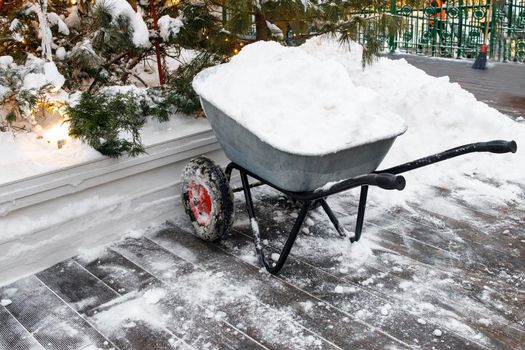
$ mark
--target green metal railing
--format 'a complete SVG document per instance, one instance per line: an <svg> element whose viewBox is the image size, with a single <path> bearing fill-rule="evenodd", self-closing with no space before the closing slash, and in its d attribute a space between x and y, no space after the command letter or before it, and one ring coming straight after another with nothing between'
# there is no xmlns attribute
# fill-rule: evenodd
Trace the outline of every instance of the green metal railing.
<svg viewBox="0 0 525 350"><path fill-rule="evenodd" d="M384 41L385 49L396 51L433 56L457 58L475 58L484 40L485 27L488 22L489 30L487 39L489 46L489 54L492 60L525 62L525 0L508 0L494 1L492 13L487 21L489 2L484 0L449 0L441 10L445 13L443 20L438 22L440 9L430 5L430 0L413 1L409 3L404 1L392 1L389 11L393 15L401 17L404 23L403 29L396 35L386 38L385 33L377 33L378 37ZM370 16L371 12L363 12L362 16Z"/></svg>

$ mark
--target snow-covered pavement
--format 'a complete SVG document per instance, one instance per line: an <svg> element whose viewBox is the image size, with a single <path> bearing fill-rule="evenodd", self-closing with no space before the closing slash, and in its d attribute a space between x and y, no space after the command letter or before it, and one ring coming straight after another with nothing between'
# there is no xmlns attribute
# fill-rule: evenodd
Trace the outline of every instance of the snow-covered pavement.
<svg viewBox="0 0 525 350"><path fill-rule="evenodd" d="M517 349L525 342L524 293L524 213L511 205L481 209L466 205L446 191L435 188L434 196L406 209L389 209L373 201L367 214L362 240L352 246L331 229L327 218L321 210L311 212L289 260L279 276L272 276L261 270L257 264L243 201L237 197L237 221L231 234L219 244L206 243L193 237L185 220L145 235L131 237L103 249L89 252L0 289L0 298L9 305L0 308L0 321L7 326L0 333L0 348L129 349L244 349L261 348L284 349L392 349L396 348L449 349ZM297 209L271 189L261 188L254 191L261 229L269 250L283 241ZM353 224L357 196L351 192L329 199L344 224ZM383 190L385 196L397 195Z"/></svg>

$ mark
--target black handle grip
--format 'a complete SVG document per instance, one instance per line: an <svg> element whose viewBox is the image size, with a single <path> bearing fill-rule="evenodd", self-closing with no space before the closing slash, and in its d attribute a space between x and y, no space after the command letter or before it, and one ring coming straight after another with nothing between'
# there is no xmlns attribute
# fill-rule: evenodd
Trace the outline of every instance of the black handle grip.
<svg viewBox="0 0 525 350"><path fill-rule="evenodd" d="M403 190L405 188L406 182L405 178L403 176L388 174L389 173L376 174L373 185L377 186L384 189L391 190L395 189L399 190Z"/></svg>
<svg viewBox="0 0 525 350"><path fill-rule="evenodd" d="M504 153L515 153L517 150L517 145L515 141L494 140L496 141L482 142L476 144L479 152Z"/></svg>

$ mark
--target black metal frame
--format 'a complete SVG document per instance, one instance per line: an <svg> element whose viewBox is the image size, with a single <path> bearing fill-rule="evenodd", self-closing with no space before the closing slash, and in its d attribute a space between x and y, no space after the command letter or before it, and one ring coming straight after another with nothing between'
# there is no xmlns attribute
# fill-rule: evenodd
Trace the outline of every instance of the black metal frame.
<svg viewBox="0 0 525 350"><path fill-rule="evenodd" d="M329 188L306 192L295 192L282 189L239 165L233 162L228 165L225 170L228 181L234 169L239 171L241 180L243 186L233 191L243 191L254 237L256 250L260 264L273 274L277 274L283 267L309 210L319 204L326 213L339 235L346 236L347 232L341 225L326 201L326 197L357 187L361 187L359 203L354 236L350 237L350 242L355 242L360 239L362 231L368 191L369 186L375 186L388 190L403 190L406 183L404 177L399 174L468 153L477 152L506 153L510 152L515 153L518 145L513 141L491 141L468 144L397 166L369 174L359 176L341 181ZM251 188L261 185L267 185L302 203L301 209L276 263L270 265L265 256L255 213L251 192ZM248 176L258 180L258 183L249 184Z"/></svg>

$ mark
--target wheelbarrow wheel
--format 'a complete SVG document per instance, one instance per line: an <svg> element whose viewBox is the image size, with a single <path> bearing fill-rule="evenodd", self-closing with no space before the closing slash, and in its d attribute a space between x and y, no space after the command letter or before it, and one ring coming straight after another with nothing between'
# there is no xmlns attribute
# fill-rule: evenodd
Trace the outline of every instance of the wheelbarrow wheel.
<svg viewBox="0 0 525 350"><path fill-rule="evenodd" d="M182 199L185 210L193 226L195 235L200 238L207 241L215 241L227 234L233 222L234 214L233 194L228 181L222 169L211 160L205 157L199 157L191 160L184 169L182 177Z"/></svg>

